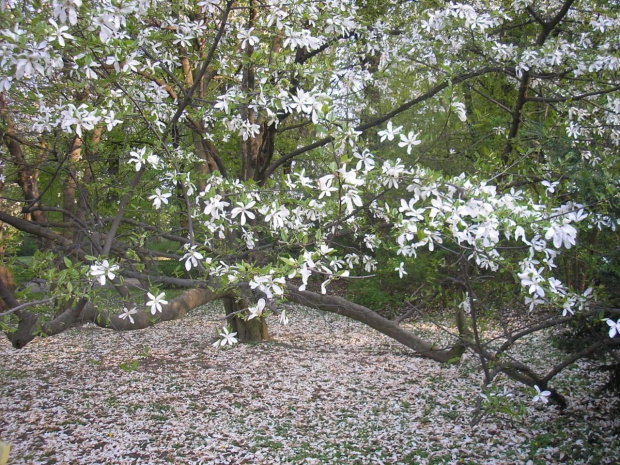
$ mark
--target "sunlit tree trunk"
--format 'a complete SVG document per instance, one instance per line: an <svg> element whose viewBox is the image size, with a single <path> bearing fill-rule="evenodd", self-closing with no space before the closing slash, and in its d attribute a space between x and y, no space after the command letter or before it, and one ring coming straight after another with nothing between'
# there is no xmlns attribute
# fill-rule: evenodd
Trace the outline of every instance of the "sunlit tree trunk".
<svg viewBox="0 0 620 465"><path fill-rule="evenodd" d="M26 218L34 221L40 224L47 224L48 220L45 212L40 209L41 201L38 185L38 170L34 169L28 162L16 135L15 125L7 102L5 98L4 93L0 93L0 115L4 123L4 130L3 141L15 166L17 173L17 182L23 193L25 204L24 210ZM37 238L39 248L48 248L49 242L41 238Z"/></svg>
<svg viewBox="0 0 620 465"><path fill-rule="evenodd" d="M4 235L4 226L2 222L0 222L0 281L10 292L14 292L15 288L15 282L11 272L8 267L4 266L4 262L6 247L6 238ZM3 198L2 194L4 189L3 175L4 166L0 163L0 212L3 208ZM0 297L0 311L4 311L8 309L8 305Z"/></svg>
<svg viewBox="0 0 620 465"><path fill-rule="evenodd" d="M224 306L227 315L230 315L227 320L233 331L237 333L238 340L245 342L261 342L269 339L268 325L264 318L256 318L249 320L244 319L241 315L247 315L247 311L242 311L248 308L248 304L245 300L224 299Z"/></svg>

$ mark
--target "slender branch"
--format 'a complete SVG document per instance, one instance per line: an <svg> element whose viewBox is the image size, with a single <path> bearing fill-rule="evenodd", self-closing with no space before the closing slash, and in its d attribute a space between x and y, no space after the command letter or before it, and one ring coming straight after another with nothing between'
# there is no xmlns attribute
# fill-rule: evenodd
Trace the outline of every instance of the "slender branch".
<svg viewBox="0 0 620 465"><path fill-rule="evenodd" d="M185 93L185 97L180 103L176 112L169 123L167 128L162 137L163 140L165 140L176 122L178 122L185 109L189 104L193 95L201 83L204 76L214 57L215 52L218 46L227 24L228 17L232 7L234 0L228 0L227 3L226 8L223 13L219 29L213 43L203 64L190 89Z"/></svg>
<svg viewBox="0 0 620 465"><path fill-rule="evenodd" d="M528 5L526 8L527 11L536 21L537 22L545 28L546 24L543 18L536 12L532 6Z"/></svg>
<svg viewBox="0 0 620 465"><path fill-rule="evenodd" d="M427 92L404 104L392 111L367 123L359 125L353 130L363 132L374 127L378 126L401 113L406 111L418 104L431 98L451 85L454 85L475 77L489 73L501 71L501 69L496 67L488 67L480 70L462 74L452 79L447 80L436 86ZM314 149L327 145L336 139L332 136L328 136L313 143L295 150L281 157L272 164L266 171L262 184L281 166L296 157Z"/></svg>
<svg viewBox="0 0 620 465"><path fill-rule="evenodd" d="M210 281L205 281L205 279L197 279L177 278L165 276L155 276L150 274L127 270L123 270L122 275L126 277L139 279L142 280L148 280L154 283L162 283L185 288L194 288L205 289L213 286L215 284Z"/></svg>
<svg viewBox="0 0 620 465"><path fill-rule="evenodd" d="M18 143L35 149L53 154L55 151L43 146L32 143L24 140L9 132L5 132L6 137L8 137L12 139Z"/></svg>
<svg viewBox="0 0 620 465"><path fill-rule="evenodd" d="M32 306L41 305L52 302L55 299L49 298L41 300L28 302L16 306L5 312L1 313L0 312L0 317L3 317L12 313L17 312L25 308Z"/></svg>
<svg viewBox="0 0 620 465"><path fill-rule="evenodd" d="M586 357L603 348L614 347L620 346L620 339L607 339L609 340L604 340L594 343L582 350L568 357L563 361L552 368L542 380L545 383L549 381L558 374L565 368L580 359Z"/></svg>
<svg viewBox="0 0 620 465"><path fill-rule="evenodd" d="M152 75L147 72L139 69L136 73L157 84L161 87L165 89L173 100L177 100L178 96L170 84L169 84L162 79ZM166 67L161 67L164 68Z"/></svg>
<svg viewBox="0 0 620 465"><path fill-rule="evenodd" d="M469 279L467 268L469 264L466 261L463 266L463 272L464 282L467 290L471 312L470 311L471 317L472 327L475 343L477 347L482 347L478 326L477 306L476 301L476 295ZM489 369L486 358L480 350L479 354L480 362L484 372L486 384L489 384L491 381Z"/></svg>
<svg viewBox="0 0 620 465"><path fill-rule="evenodd" d="M502 103L471 85L466 86L474 92L486 99L500 108L511 114L512 114L512 110Z"/></svg>
<svg viewBox="0 0 620 465"><path fill-rule="evenodd" d="M137 172L136 172L129 186L129 190L124 195L118 207L118 211L108 232L104 246L102 250L102 255L107 255L111 250L116 234L121 222L127 206L132 197L134 191L146 169L146 165L145 165Z"/></svg>
<svg viewBox="0 0 620 465"><path fill-rule="evenodd" d="M123 218L121 222L127 224L156 232L158 236L176 242L183 244L190 242L186 237L181 236L177 236L169 233L163 233L160 228L132 219L128 218Z"/></svg>
<svg viewBox="0 0 620 465"><path fill-rule="evenodd" d="M503 150L502 159L503 163L507 164L513 151L513 141L517 136L522 122L523 114L523 109L527 101L527 93L529 89L532 76L527 69L521 77L516 101L512 112L513 118L511 123L507 140ZM536 45L539 47L543 46L549 35L569 11L574 0L567 0L556 16L550 22L539 21L542 26L542 30L536 40ZM532 10L530 14L534 15L536 13Z"/></svg>
<svg viewBox="0 0 620 465"><path fill-rule="evenodd" d="M141 74L148 79L151 79L159 85L163 85L171 97L176 100L178 96L177 94L168 83L156 77L151 75L145 71L140 71L139 74ZM181 91L185 93L185 89L181 82L177 79L175 75L167 69L168 68L164 66L160 68L172 79L175 84ZM141 47L142 52L149 58L154 61L158 61L145 47Z"/></svg>
<svg viewBox="0 0 620 465"><path fill-rule="evenodd" d="M560 103L568 101L576 101L584 99L588 97L602 95L614 92L620 90L620 85L612 88L599 91L595 91L575 96L567 97L557 97L553 98L541 97L526 97L526 102L551 103Z"/></svg>
<svg viewBox="0 0 620 465"><path fill-rule="evenodd" d="M574 316L552 318L537 324L524 329L517 333L508 335L507 341L503 343L497 351L498 355L509 349L516 341L530 334L552 327L567 323L575 319L577 317L573 315ZM586 316L595 314L599 311L594 311L584 315Z"/></svg>

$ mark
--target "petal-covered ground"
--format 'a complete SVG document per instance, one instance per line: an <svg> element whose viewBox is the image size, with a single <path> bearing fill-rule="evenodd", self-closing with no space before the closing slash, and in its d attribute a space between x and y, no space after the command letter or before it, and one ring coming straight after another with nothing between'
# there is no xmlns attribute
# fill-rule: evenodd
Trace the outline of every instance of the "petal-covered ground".
<svg viewBox="0 0 620 465"><path fill-rule="evenodd" d="M273 342L238 346L224 351L213 347L215 325L221 325L221 310L208 306L186 318L140 331L120 333L88 326L46 339L37 339L21 351L13 350L6 339L0 341L0 440L12 444L9 464L122 464L129 463L176 464L333 463L473 463L616 463L620 451L618 401L608 393L598 394L607 377L587 361L570 368L555 383L569 399L569 408L561 413L555 408L532 400L535 392L504 380L494 396L489 393L486 414L475 426L470 425L480 398L482 376L472 356L466 356L462 364L445 367L413 355L410 350L358 323L305 309L294 311L289 326L279 326L276 317L269 317ZM519 348L530 360L550 361L549 343L540 335Z"/></svg>

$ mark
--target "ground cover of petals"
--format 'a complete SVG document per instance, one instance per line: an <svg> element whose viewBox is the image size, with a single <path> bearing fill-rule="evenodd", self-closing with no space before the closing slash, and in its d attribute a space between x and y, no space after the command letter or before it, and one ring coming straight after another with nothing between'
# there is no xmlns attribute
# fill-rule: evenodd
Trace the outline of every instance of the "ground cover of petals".
<svg viewBox="0 0 620 465"><path fill-rule="evenodd" d="M379 463L559 463L615 463L620 452L618 402L608 394L596 395L607 378L601 372L589 370L591 361L572 366L556 383L567 395L571 406L561 414L554 407L532 402L533 393L508 381L503 382L515 405L526 405L524 417L512 419L501 414L487 415L476 425L470 426L481 391L481 375L470 355L459 365L445 367L413 355L408 349L356 322L302 308L292 312L290 325L280 326L276 317L269 317L273 341L221 350L213 347L215 325L220 323L221 310L206 306L188 317L141 331L117 333L92 326L78 328L48 339L37 339L20 352L13 349L5 339L0 344L0 439L12 445L10 464L122 464L129 463L176 464ZM540 335L518 348L535 360L554 357ZM424 332L432 334L432 326L423 327Z"/></svg>

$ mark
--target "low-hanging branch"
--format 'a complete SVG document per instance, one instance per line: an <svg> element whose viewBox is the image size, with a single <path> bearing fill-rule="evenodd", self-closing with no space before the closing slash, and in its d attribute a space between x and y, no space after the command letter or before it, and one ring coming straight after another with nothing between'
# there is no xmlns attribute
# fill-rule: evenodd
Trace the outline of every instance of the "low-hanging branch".
<svg viewBox="0 0 620 465"><path fill-rule="evenodd" d="M328 295L323 295L308 291L301 291L298 287L287 283L287 299L298 304L320 310L345 316L354 320L361 322L411 348L422 356L444 363L458 358L464 353L465 347L458 342L451 349L437 349L430 343L408 331L404 330L396 323L361 305L356 304L340 297Z"/></svg>

